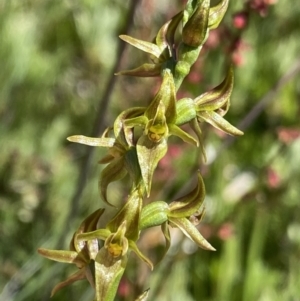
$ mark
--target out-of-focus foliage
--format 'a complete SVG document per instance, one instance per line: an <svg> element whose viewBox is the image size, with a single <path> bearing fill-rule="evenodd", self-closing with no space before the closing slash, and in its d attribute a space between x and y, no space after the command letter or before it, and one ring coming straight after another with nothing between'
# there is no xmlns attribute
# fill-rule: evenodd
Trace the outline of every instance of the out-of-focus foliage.
<svg viewBox="0 0 300 301"><path fill-rule="evenodd" d="M83 217L99 207L100 198L97 189L97 175L101 168L96 164L100 154L95 155L93 169L77 210L78 214L67 222L80 164L85 154L84 146L70 145L64 138L74 134L90 134L95 119L96 109L105 88L115 60L120 28L125 24L129 2L121 0L44 1L38 0L5 0L0 3L0 150L0 301L48 300L53 286L73 272L64 266L43 259L36 252L37 246L65 248L73 230L69 225L78 226ZM173 236L177 238L163 263L157 266L152 274L132 256L130 266L119 290L120 300L131 300L150 285L150 299L161 301L176 300L217 301L287 300L296 301L300 300L300 184L300 121L300 79L299 72L271 95L272 99L257 118L252 118L244 136L227 147L225 136L208 126L203 129L209 164L201 166L201 156L190 146L181 147L180 142L173 138L174 146L168 149L168 154L161 162L154 178L151 200L170 199L185 192L180 190L185 183L190 189L191 172L200 166L206 186L206 215L201 230L218 251L211 253L197 249L174 229ZM219 29L213 32L197 63L179 93L193 98L219 83L225 74L224 63L232 57L235 63L235 84L231 101L231 108L226 119L235 124L243 120L251 110L299 60L299 22L300 7L287 0L282 0L269 7L266 17L262 17L254 11L249 12L247 28L240 32L232 17L243 8L243 1L231 1L225 19ZM124 77L118 78L106 117L108 125L122 110L135 105L146 105L157 90L156 79L136 79ZM182 1L155 1L143 0L137 9L131 35L149 41L166 20L183 8ZM84 280L59 292L51 300L91 300L92 294ZM149 231L142 237L140 247L155 261L160 255L163 238L154 231ZM142 54L131 48L127 49L122 64L127 69L137 66ZM122 184L113 184L110 192L115 204L122 201L125 193Z"/></svg>

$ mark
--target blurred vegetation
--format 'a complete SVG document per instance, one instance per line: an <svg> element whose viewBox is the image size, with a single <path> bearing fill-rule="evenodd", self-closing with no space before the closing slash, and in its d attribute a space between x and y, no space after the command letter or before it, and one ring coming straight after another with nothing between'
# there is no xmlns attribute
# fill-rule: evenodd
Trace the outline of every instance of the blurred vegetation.
<svg viewBox="0 0 300 301"><path fill-rule="evenodd" d="M182 95L196 96L219 83L224 74L225 63L232 58L236 64L235 73L235 85L231 108L226 119L235 125L245 126L245 136L234 141L207 126L204 130L209 162L203 166L198 152L190 147L182 147L176 139L155 175L151 199L173 199L184 192L184 187L191 187L191 172L200 167L207 187L206 214L200 230L218 251L213 253L197 249L174 229L172 234L175 241L165 261L156 267L153 273L133 256L126 275L121 283L118 300L132 300L144 289L151 287L150 299L158 301L254 301L300 301L300 295L300 134L300 66L299 47L300 7L287 0L282 0L269 7L267 14L263 17L254 11L250 11L248 27L243 30L235 29L232 22L234 14L243 9L244 1L232 1L222 26L216 32L180 91ZM95 125L99 104L110 80L116 60L120 60L123 69L137 66L142 54L129 46L121 56L116 55L119 45L118 36L126 26L130 2L122 0L83 0L79 1L43 0L3 0L0 4L0 144L1 148L0 165L0 301L49 300L51 288L73 271L69 266L48 261L37 254L37 247L63 248L67 246L73 232L84 217L99 207L100 198L97 189L97 177L101 167L96 164L101 153L92 154L93 164L87 175L88 179L79 203L72 202L78 182L78 174L86 157L87 147L69 144L65 138L74 134L90 135ZM157 79L140 79L119 77L114 85L107 110L101 113L106 127L123 110L132 106L147 104L156 91ZM159 27L183 7L183 1L139 1L129 33L135 37L150 41ZM87 283L83 282L66 288L55 295L51 300L90 301L93 295ZM145 233L141 240L141 248L153 259L158 258L163 241L161 236L154 230ZM121 202L126 193L124 182L111 185L110 193L115 203ZM232 51L232 41L238 37L239 45Z"/></svg>

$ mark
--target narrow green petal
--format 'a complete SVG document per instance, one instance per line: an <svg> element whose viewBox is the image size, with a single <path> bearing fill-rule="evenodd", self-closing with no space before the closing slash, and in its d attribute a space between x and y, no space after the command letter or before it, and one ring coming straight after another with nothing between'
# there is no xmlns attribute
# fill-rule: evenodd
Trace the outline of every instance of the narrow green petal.
<svg viewBox="0 0 300 301"><path fill-rule="evenodd" d="M169 207L170 211L168 216L171 217L188 217L190 216L199 210L203 203L205 196L205 186L202 178L200 172L198 172L198 180L197 185L191 192L169 204Z"/></svg>
<svg viewBox="0 0 300 301"><path fill-rule="evenodd" d="M215 6L210 8L209 13L209 17L208 26L210 29L214 29L218 27L224 16L227 10L228 6L229 0L221 0L221 2Z"/></svg>
<svg viewBox="0 0 300 301"><path fill-rule="evenodd" d="M78 271L70 276L64 281L59 283L52 289L51 293L51 297L53 297L55 293L66 286L71 284L75 282L80 280L84 280L86 277L85 273L85 269L82 269Z"/></svg>
<svg viewBox="0 0 300 301"><path fill-rule="evenodd" d="M98 186L99 186L99 191L102 198L105 203L111 206L115 206L108 202L107 197L107 188L110 183L121 179L124 178L127 173L127 171L124 165L124 159L122 156L121 158L117 158L114 160L108 165L103 169L100 175Z"/></svg>
<svg viewBox="0 0 300 301"><path fill-rule="evenodd" d="M124 120L124 123L125 127L132 128L136 126L139 126L144 128L148 122L148 118L144 116L140 116L136 117Z"/></svg>
<svg viewBox="0 0 300 301"><path fill-rule="evenodd" d="M201 248L206 250L215 251L215 247L214 249L205 239L200 233L196 227L186 218L174 218L170 217L169 220L170 224L172 224L179 228L186 236L194 242Z"/></svg>
<svg viewBox="0 0 300 301"><path fill-rule="evenodd" d="M162 139L159 143L155 143L149 139L147 135L142 135L139 139L137 143L137 153L140 166L141 170L142 177L146 188L147 194L149 197L151 188L153 174L156 168L158 163L165 155L167 151L167 143L166 139Z"/></svg>
<svg viewBox="0 0 300 301"><path fill-rule="evenodd" d="M231 124L218 114L213 111L205 111L203 112L199 112L198 117L209 123L216 128L228 134L233 135L243 135L243 132L231 125Z"/></svg>
<svg viewBox="0 0 300 301"><path fill-rule="evenodd" d="M170 124L169 127L169 134L172 135L178 136L180 138L185 142L186 142L198 147L199 144L197 140L193 137L184 131L179 128L179 127L174 124Z"/></svg>
<svg viewBox="0 0 300 301"><path fill-rule="evenodd" d="M96 258L95 263L96 300L99 301L114 301L115 296L122 276L125 270L127 263L127 255L120 258L114 258L105 248L101 248Z"/></svg>
<svg viewBox="0 0 300 301"><path fill-rule="evenodd" d="M83 259L76 251L60 250L52 250L41 248L39 248L38 251L39 254L51 260L52 260L63 263L73 263L80 267L84 266L86 264Z"/></svg>
<svg viewBox="0 0 300 301"><path fill-rule="evenodd" d="M112 233L107 229L97 229L97 230L89 232L78 234L77 239L80 241L85 241L98 239L103 240L104 240Z"/></svg>
<svg viewBox="0 0 300 301"><path fill-rule="evenodd" d="M87 145L92 146L107 147L111 147L114 145L115 139L113 138L108 138L104 137L98 138L94 138L81 135L75 135L67 138L68 141L78 143Z"/></svg>
<svg viewBox="0 0 300 301"><path fill-rule="evenodd" d="M153 264L150 259L147 258L138 248L134 241L130 240L129 241L129 248L142 260L147 263L151 270L153 270Z"/></svg>
<svg viewBox="0 0 300 301"><path fill-rule="evenodd" d="M141 40L125 35L120 35L119 37L124 41L141 50L150 54L151 54L157 58L159 58L161 54L161 51L159 47L155 44Z"/></svg>
<svg viewBox="0 0 300 301"><path fill-rule="evenodd" d="M124 75L142 77L152 77L159 76L161 72L162 66L162 64L160 63L156 64L152 64L146 63L134 69L128 70L123 70L119 72L115 73L115 75Z"/></svg>

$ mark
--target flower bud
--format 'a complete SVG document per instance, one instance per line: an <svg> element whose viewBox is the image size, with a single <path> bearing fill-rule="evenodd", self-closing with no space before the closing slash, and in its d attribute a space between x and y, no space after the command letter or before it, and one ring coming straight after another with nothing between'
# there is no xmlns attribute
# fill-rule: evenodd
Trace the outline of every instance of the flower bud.
<svg viewBox="0 0 300 301"><path fill-rule="evenodd" d="M210 2L209 0L203 0L197 7L192 15L184 27L182 33L182 39L185 44L189 46L196 47L198 47L203 44L207 33L208 23L209 14Z"/></svg>

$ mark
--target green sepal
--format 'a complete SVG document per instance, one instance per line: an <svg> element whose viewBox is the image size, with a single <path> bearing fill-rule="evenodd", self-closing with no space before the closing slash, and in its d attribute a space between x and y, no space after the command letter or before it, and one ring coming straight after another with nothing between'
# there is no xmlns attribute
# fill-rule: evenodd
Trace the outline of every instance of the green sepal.
<svg viewBox="0 0 300 301"><path fill-rule="evenodd" d="M154 64L146 63L136 68L128 70L123 70L119 72L115 73L115 75L125 75L129 76L146 77L153 77L160 76L162 68L162 64L160 63Z"/></svg>
<svg viewBox="0 0 300 301"><path fill-rule="evenodd" d="M124 41L141 50L150 54L151 54L157 58L159 58L161 54L161 50L160 49L156 44L137 39L134 38L126 35L120 35L119 37Z"/></svg>
<svg viewBox="0 0 300 301"><path fill-rule="evenodd" d="M100 175L99 182L98 181L99 191L100 195L105 203L111 206L116 207L107 201L107 188L110 183L121 179L125 177L127 173L127 171L124 165L124 157L120 157L115 159L105 167L102 171Z"/></svg>
<svg viewBox="0 0 300 301"><path fill-rule="evenodd" d="M169 207L167 203L162 201L156 201L148 204L144 207L142 209L140 221L139 226L140 230L143 230L147 228L161 225L167 221L168 219Z"/></svg>
<svg viewBox="0 0 300 301"><path fill-rule="evenodd" d="M208 20L209 14L210 4L210 0L202 0L197 7L194 12L191 16L188 21L183 28L182 33L182 41L187 45L193 47L198 47L203 44L207 35Z"/></svg>
<svg viewBox="0 0 300 301"><path fill-rule="evenodd" d="M86 264L85 259L82 255L77 253L76 251L60 250L53 250L41 248L38 248L38 253L44 257L51 260L63 263L72 263L76 264L78 268L82 268Z"/></svg>
<svg viewBox="0 0 300 301"><path fill-rule="evenodd" d="M171 123L175 122L176 118L176 98L174 82L173 76L169 69L166 69L163 73L163 80L159 90L149 105L145 112L145 116L150 120L154 118L157 114L157 112L161 103L164 105L166 122Z"/></svg>
<svg viewBox="0 0 300 301"><path fill-rule="evenodd" d="M121 278L125 270L127 263L127 255L123 256L120 258L114 258L103 246L98 253L95 261L95 265L96 299L98 301L113 301L115 297Z"/></svg>
<svg viewBox="0 0 300 301"><path fill-rule="evenodd" d="M96 230L84 233L78 234L77 239L80 241L86 241L98 239L103 241L107 239L107 237L112 233L107 229L98 229Z"/></svg>
<svg viewBox="0 0 300 301"><path fill-rule="evenodd" d="M191 144L197 147L198 147L199 144L197 140L193 137L181 129L176 125L175 124L171 124L170 126L169 124L169 133L170 135L174 135L178 137L183 140L183 141Z"/></svg>
<svg viewBox="0 0 300 301"><path fill-rule="evenodd" d="M209 123L216 128L228 134L238 136L243 135L244 133L232 125L221 116L213 111L204 111L199 114L198 117L208 123Z"/></svg>
<svg viewBox="0 0 300 301"><path fill-rule="evenodd" d="M162 259L163 261L163 259L168 251L171 245L171 240L169 227L168 222L166 222L161 225L161 229L163 233L165 239L166 245L163 252L161 256L161 259L157 262L159 263Z"/></svg>
<svg viewBox="0 0 300 301"><path fill-rule="evenodd" d="M189 122L197 117L196 116L195 104L193 100L189 98L184 98L179 100L178 100L176 104L177 114L176 122L175 124L179 126Z"/></svg>
<svg viewBox="0 0 300 301"><path fill-rule="evenodd" d="M86 279L87 277L87 276L84 270L78 270L77 272L71 275L65 280L55 285L51 292L50 298L51 296L52 298L55 294L56 293L63 288L71 284L72 284L77 281Z"/></svg>
<svg viewBox="0 0 300 301"><path fill-rule="evenodd" d="M142 179L140 166L138 160L136 147L132 147L125 153L124 160L124 165L133 183L133 187L137 186L140 182L141 184L141 179Z"/></svg>
<svg viewBox="0 0 300 301"><path fill-rule="evenodd" d="M150 140L147 135L142 135L139 139L136 146L139 163L141 170L142 177L144 182L147 194L149 197L151 188L153 174L156 168L158 163L165 155L167 151L167 142L164 137L160 142L156 143Z"/></svg>
<svg viewBox="0 0 300 301"><path fill-rule="evenodd" d="M139 235L139 225L140 215L142 204L142 197L138 188L137 188L131 192L129 196L127 201L122 208L110 221L105 227L113 233L117 231L120 225L126 220L126 239L136 241Z"/></svg>
<svg viewBox="0 0 300 301"><path fill-rule="evenodd" d="M136 126L142 127L144 129L148 122L148 118L143 115L144 116L140 116L124 120L124 126L128 128L132 128Z"/></svg>
<svg viewBox="0 0 300 301"><path fill-rule="evenodd" d="M196 111L213 111L218 109L221 108L227 104L225 103L229 103L230 97L233 89L234 79L233 69L234 68L230 67L225 78L220 85L219 85L210 91L204 93L198 97L194 100L196 108ZM228 108L230 106L227 106L227 110Z"/></svg>
<svg viewBox="0 0 300 301"><path fill-rule="evenodd" d="M214 29L218 27L224 16L227 10L228 6L229 0L220 0L222 1L215 6L210 8L209 13L208 28L210 29Z"/></svg>
<svg viewBox="0 0 300 301"><path fill-rule="evenodd" d="M205 196L205 186L202 178L200 172L198 172L198 179L196 187L189 193L186 195L176 200L169 204L169 209L170 211L168 216L171 217L179 218L184 217L188 217L190 216L199 210L203 203Z"/></svg>
<svg viewBox="0 0 300 301"><path fill-rule="evenodd" d="M184 234L194 242L201 248L206 250L215 251L215 250L200 233L196 227L186 218L176 218L170 217L169 220L170 225L172 225L179 228Z"/></svg>
<svg viewBox="0 0 300 301"><path fill-rule="evenodd" d="M104 147L112 147L114 144L116 139L112 138L103 137L99 138L94 138L81 135L76 135L67 137L67 138L68 141L82 144L91 146Z"/></svg>
<svg viewBox="0 0 300 301"><path fill-rule="evenodd" d="M78 229L74 234L72 239L70 243L70 250L75 250L79 253L83 254L88 257L86 260L95 259L96 254L99 250L98 242L97 239L87 241L87 244L83 243L78 240L78 235L82 233L89 232L94 230L97 229L97 224L100 218L104 212L105 210L104 208L100 208L88 216L80 225ZM87 248L88 254L85 255L86 252L82 252L84 248Z"/></svg>

